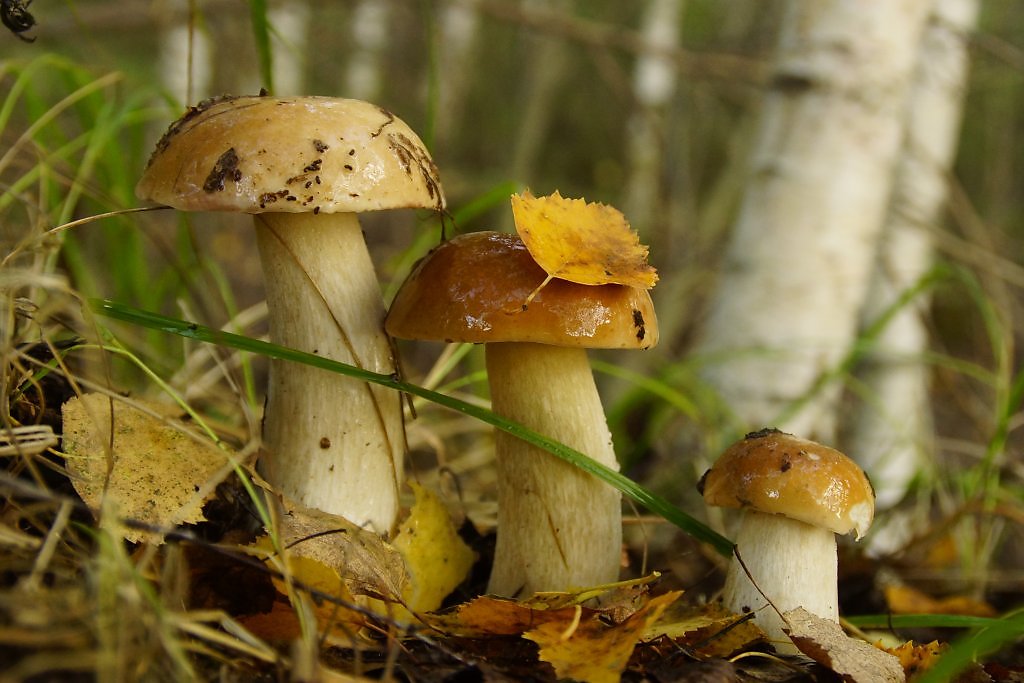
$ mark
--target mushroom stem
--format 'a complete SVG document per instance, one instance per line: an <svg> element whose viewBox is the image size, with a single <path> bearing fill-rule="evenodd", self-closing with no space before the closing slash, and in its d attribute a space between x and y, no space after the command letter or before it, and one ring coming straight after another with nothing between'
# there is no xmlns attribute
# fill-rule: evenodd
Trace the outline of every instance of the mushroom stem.
<svg viewBox="0 0 1024 683"><path fill-rule="evenodd" d="M838 622L837 553L835 534L829 529L814 526L778 515L746 510L736 536L736 547L746 568L746 572L734 555L728 570L723 595L724 606L738 614L754 611L754 620L780 654L795 654L799 652L782 629L785 623L779 614L798 607L803 607L819 617ZM774 607L768 605L765 596L769 598Z"/></svg>
<svg viewBox="0 0 1024 683"><path fill-rule="evenodd" d="M404 436L399 393L302 364L272 359L263 433L265 451L260 461L260 471L270 484L304 505L342 516L355 523L385 534L391 530L398 512L398 493L403 471ZM312 353L380 373L392 374L396 368L389 339L383 329L384 308L379 284L355 213L265 213L253 216L265 279L271 340L276 344Z"/></svg>
<svg viewBox="0 0 1024 683"><path fill-rule="evenodd" d="M498 537L488 592L506 596L530 594L539 591L560 591L612 582L618 579L621 548L621 508L619 492L568 463L505 432L496 433L498 500ZM584 453L605 466L618 469L610 434L585 350L532 343L504 342L487 344L485 354L494 411Z"/></svg>

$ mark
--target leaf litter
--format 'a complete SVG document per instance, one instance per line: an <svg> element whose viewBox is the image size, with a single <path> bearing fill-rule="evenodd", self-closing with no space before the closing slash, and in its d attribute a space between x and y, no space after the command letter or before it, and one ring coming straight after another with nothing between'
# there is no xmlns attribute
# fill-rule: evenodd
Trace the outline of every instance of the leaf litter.
<svg viewBox="0 0 1024 683"><path fill-rule="evenodd" d="M94 393L70 399L63 407L63 436L67 470L71 475L74 488L88 506L98 513L106 505L122 518L139 524L123 528L124 539L133 542L163 543L162 529L169 530L180 524L194 524L205 520L202 510L204 503L213 497L217 486L232 474L234 465L229 454L206 438L191 434L178 409L161 404L136 400L131 403L104 394Z"/></svg>

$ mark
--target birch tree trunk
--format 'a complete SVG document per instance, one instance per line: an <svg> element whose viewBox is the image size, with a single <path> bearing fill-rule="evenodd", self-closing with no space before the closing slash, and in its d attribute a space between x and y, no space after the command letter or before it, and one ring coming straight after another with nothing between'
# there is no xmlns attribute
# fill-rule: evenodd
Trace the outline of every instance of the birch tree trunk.
<svg viewBox="0 0 1024 683"><path fill-rule="evenodd" d="M946 198L947 176L955 154L968 68L967 39L978 13L977 0L935 0L919 51L895 189L861 320L864 327L872 325L926 274L932 265L932 231ZM928 372L921 355L927 344L927 334L922 318L930 299L926 290L898 309L881 331L858 374L865 399L854 406L843 431L849 433L845 449L856 456L873 481L878 507L889 507L901 499L914 476L929 469L931 427L928 394Z"/></svg>
<svg viewBox="0 0 1024 683"><path fill-rule="evenodd" d="M438 149L443 149L458 136L463 125L464 101L474 71L471 67L479 33L480 15L476 8L469 5L449 4L441 8L439 20L439 42L437 46L438 70L438 100L437 133Z"/></svg>
<svg viewBox="0 0 1024 683"><path fill-rule="evenodd" d="M546 35L528 35L523 39L529 46L529 56L524 69L524 82L520 97L524 105L520 113L515 145L512 151L511 174L516 181L527 182L533 175L533 169L542 155L544 140L550 125L558 88L562 83L569 62L569 51L564 42L558 38ZM522 5L527 8L545 6L551 9L563 9L569 4L564 0L523 0Z"/></svg>
<svg viewBox="0 0 1024 683"><path fill-rule="evenodd" d="M388 42L391 7L390 3L377 0L362 0L355 5L352 11L350 34L351 46L345 71L343 96L368 101L377 101L383 81L383 61Z"/></svg>
<svg viewBox="0 0 1024 683"><path fill-rule="evenodd" d="M201 28L193 15L195 9L190 3L182 2L166 8L167 16L163 18L157 40L160 78L163 85L179 105L183 108L211 95L210 86L212 79L212 52L209 35Z"/></svg>
<svg viewBox="0 0 1024 683"><path fill-rule="evenodd" d="M306 63L307 55L305 47L308 43L308 38L313 11L309 3L304 0L288 0L271 8L268 14L268 19L273 27L271 34L271 47L273 55L272 73L275 95L307 95Z"/></svg>
<svg viewBox="0 0 1024 683"><path fill-rule="evenodd" d="M697 351L705 356L704 377L734 413L741 428L773 426L828 443L834 439L837 387L834 382L811 395L820 379L842 359L855 335L891 190L896 159L902 137L909 83L929 5L928 0L793 0L785 7L775 63L752 152L747 185Z"/></svg>
<svg viewBox="0 0 1024 683"><path fill-rule="evenodd" d="M628 120L626 133L629 158L629 175L626 188L625 213L633 226L647 232L647 241L651 240L651 228L658 218L663 189L662 172L665 131L665 110L676 91L677 69L673 60L655 51L639 55L634 68L633 89L636 105ZM680 23L683 7L683 0L649 0L642 19L641 34L647 46L653 50L670 50L679 47Z"/></svg>

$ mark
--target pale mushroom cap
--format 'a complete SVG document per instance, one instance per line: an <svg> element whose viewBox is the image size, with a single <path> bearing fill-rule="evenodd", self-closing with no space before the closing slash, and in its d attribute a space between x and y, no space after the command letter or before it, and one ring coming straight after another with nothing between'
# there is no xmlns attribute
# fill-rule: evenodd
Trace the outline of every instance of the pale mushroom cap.
<svg viewBox="0 0 1024 683"><path fill-rule="evenodd" d="M397 294L386 320L387 333L398 338L479 343L504 342L529 342L570 347L597 348L650 348L658 342L658 326L651 298L646 290L618 285L590 286L554 279L540 289L524 311L528 298L547 277L516 235L485 231L458 236L441 244L419 262Z"/></svg>
<svg viewBox="0 0 1024 683"><path fill-rule="evenodd" d="M171 126L159 142L136 189L138 197L188 211L289 212L354 212L400 208L444 209L445 201L435 165L418 136L402 121L381 107L357 100L322 97L245 96L216 98L192 108Z"/></svg>
<svg viewBox="0 0 1024 683"><path fill-rule="evenodd" d="M751 509L763 513L781 515L842 534L855 530L858 539L870 528L874 511L874 494L866 475L851 459L835 449L776 430L766 429L748 435L728 448L700 481L706 504L714 506Z"/></svg>

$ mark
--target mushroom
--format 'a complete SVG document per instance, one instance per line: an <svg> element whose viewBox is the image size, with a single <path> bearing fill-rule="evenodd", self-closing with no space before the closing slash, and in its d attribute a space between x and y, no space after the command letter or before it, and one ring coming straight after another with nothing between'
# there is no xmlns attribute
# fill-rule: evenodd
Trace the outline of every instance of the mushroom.
<svg viewBox="0 0 1024 683"><path fill-rule="evenodd" d="M576 449L609 468L618 468L601 402L587 358L586 348L648 348L657 343L658 329L651 299L645 290L617 285L587 286L553 278L525 307L524 303L547 277L517 236L493 231L462 235L442 244L421 260L400 289L389 310L385 326L392 336L411 339L484 343L493 411ZM621 554L621 494L596 478L502 430L496 433L498 533L488 592L508 596L597 585L617 580Z"/></svg>
<svg viewBox="0 0 1024 683"><path fill-rule="evenodd" d="M708 505L743 509L743 515L735 537L736 548L728 569L723 594L724 606L736 613L754 613L754 619L780 653L795 654L797 650L786 634L781 614L800 606L822 618L838 622L838 561L835 535L855 531L858 541L871 525L874 512L874 494L866 475L852 460L835 449L773 429L762 429L731 445L701 479L699 486Z"/></svg>
<svg viewBox="0 0 1024 683"><path fill-rule="evenodd" d="M368 103L331 97L219 97L192 108L171 126L159 142L136 189L138 196L187 211L223 211L252 213L265 280L271 341L387 375L396 371L390 342L383 329L384 307L379 285L357 217L358 212L395 208L428 208L441 211L445 203L435 166L416 133L390 112ZM399 393L304 365L275 360L271 364L263 429L264 449L259 466L264 478L278 490L305 506L336 514L385 534L396 519L405 445Z"/></svg>

